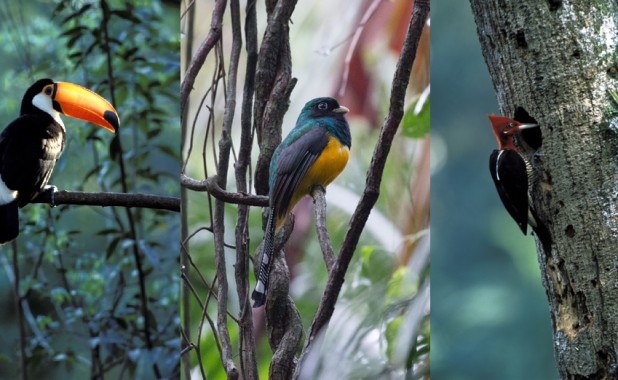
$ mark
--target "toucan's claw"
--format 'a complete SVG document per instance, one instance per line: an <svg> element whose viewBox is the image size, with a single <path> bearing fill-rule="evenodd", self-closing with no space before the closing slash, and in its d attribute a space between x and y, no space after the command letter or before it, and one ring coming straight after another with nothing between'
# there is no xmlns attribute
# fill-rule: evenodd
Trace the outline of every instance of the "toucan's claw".
<svg viewBox="0 0 618 380"><path fill-rule="evenodd" d="M44 189L45 192L50 192L50 196L51 200L50 203L51 207L55 207L57 206L55 202L55 194L58 190L58 188L56 186L52 185L46 185Z"/></svg>

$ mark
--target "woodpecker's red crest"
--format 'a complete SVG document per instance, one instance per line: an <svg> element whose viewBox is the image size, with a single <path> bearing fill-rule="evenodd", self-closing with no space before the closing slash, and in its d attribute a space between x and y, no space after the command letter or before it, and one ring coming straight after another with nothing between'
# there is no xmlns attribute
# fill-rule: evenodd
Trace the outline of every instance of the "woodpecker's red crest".
<svg viewBox="0 0 618 380"><path fill-rule="evenodd" d="M529 128L538 127L538 124L523 124L515 120L503 116L489 115L490 122L491 122L493 131L499 145L499 149L503 150L508 149L513 150L517 150L513 137L524 129Z"/></svg>

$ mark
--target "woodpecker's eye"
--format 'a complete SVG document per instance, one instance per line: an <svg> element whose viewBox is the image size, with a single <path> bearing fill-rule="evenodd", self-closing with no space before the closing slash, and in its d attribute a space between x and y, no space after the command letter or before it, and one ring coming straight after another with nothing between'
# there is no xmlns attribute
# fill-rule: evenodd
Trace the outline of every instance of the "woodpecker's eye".
<svg viewBox="0 0 618 380"><path fill-rule="evenodd" d="M53 92L52 86L51 85L47 85L49 86L44 87L43 91L45 95L51 96Z"/></svg>
<svg viewBox="0 0 618 380"><path fill-rule="evenodd" d="M322 102L317 105L317 106L319 110L325 110L329 107L328 106L326 102Z"/></svg>

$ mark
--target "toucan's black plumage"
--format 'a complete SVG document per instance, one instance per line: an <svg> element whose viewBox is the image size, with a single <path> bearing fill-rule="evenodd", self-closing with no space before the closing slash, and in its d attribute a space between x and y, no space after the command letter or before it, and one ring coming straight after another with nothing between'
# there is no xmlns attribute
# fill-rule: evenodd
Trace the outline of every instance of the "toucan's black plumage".
<svg viewBox="0 0 618 380"><path fill-rule="evenodd" d="M50 79L41 79L28 88L22 100L20 116L9 124L0 135L0 245L16 238L19 232L18 207L22 207L43 191L49 180L54 167L64 148L65 140L65 127L58 113L91 122L115 132L119 125L117 113L107 101L93 92L80 86L64 82L54 82Z"/></svg>

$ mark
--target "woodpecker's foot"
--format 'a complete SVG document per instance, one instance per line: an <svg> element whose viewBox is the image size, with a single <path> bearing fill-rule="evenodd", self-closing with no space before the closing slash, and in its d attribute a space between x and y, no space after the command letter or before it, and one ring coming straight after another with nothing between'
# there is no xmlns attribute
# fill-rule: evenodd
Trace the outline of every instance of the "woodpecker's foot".
<svg viewBox="0 0 618 380"><path fill-rule="evenodd" d="M52 185L46 185L44 189L45 192L49 192L50 194L51 201L50 203L51 207L55 207L57 206L55 202L55 194L58 190L58 188L56 186Z"/></svg>

